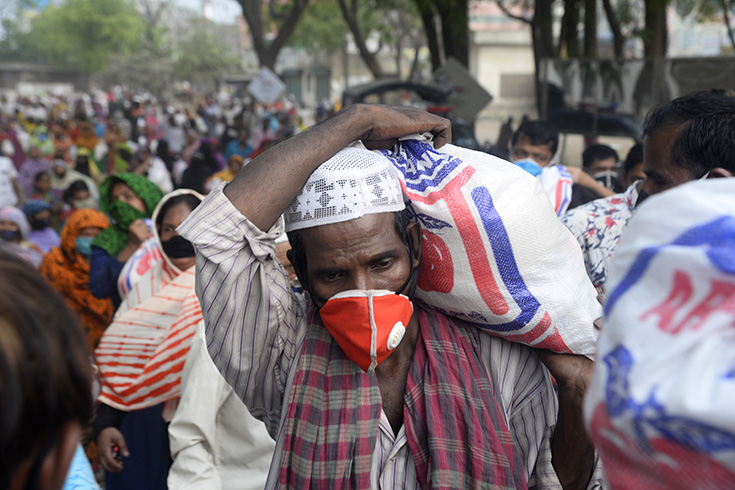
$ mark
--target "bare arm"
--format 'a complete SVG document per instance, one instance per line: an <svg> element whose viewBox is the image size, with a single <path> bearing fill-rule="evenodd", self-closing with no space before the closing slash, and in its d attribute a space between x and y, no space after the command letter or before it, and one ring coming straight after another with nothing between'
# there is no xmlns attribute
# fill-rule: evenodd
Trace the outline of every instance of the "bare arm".
<svg viewBox="0 0 735 490"><path fill-rule="evenodd" d="M430 114L422 109L398 106L357 105L351 106L331 117L322 123L275 146L254 159L240 171L230 185L225 188L225 194L239 211L261 230L268 230L276 221L287 207L315 169L353 141L362 140L370 148L387 147L400 136L429 131L435 135L435 147L439 148L452 139L449 120Z"/></svg>
<svg viewBox="0 0 735 490"><path fill-rule="evenodd" d="M594 363L583 356L558 354L548 351L536 350L537 354L557 381L559 404L558 419L551 444L552 464L561 484L565 490L582 490L587 487L594 470L595 460L594 449L584 427L582 408L584 394Z"/></svg>
<svg viewBox="0 0 735 490"><path fill-rule="evenodd" d="M590 175L582 169L575 167L566 167L569 172L572 176L574 183L587 187L595 191L603 197L608 197L614 195L615 192L607 188L598 182Z"/></svg>

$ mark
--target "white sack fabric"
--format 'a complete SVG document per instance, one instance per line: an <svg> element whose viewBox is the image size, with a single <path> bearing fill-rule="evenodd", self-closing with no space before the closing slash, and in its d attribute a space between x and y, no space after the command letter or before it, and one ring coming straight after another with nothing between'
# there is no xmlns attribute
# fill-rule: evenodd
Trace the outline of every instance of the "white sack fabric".
<svg viewBox="0 0 735 490"><path fill-rule="evenodd" d="M557 216L561 217L566 213L571 202L573 186L573 180L571 175L564 166L561 165L545 166L537 177L544 188L551 202Z"/></svg>
<svg viewBox="0 0 735 490"><path fill-rule="evenodd" d="M444 313L470 322L490 333L512 341L555 351L592 356L597 335L592 323L602 314L595 290L587 277L580 248L571 234L557 218L539 181L513 164L487 154L449 145L435 151L431 144L415 140L404 140L391 151L382 151L398 171L403 190L410 201L409 209L422 226L422 262L417 291L417 298Z"/></svg>
<svg viewBox="0 0 735 490"><path fill-rule="evenodd" d="M585 417L612 488L681 489L730 489L735 487L735 179L714 179L684 185L647 200L631 219L610 264L604 326L598 345L598 359L585 401Z"/></svg>

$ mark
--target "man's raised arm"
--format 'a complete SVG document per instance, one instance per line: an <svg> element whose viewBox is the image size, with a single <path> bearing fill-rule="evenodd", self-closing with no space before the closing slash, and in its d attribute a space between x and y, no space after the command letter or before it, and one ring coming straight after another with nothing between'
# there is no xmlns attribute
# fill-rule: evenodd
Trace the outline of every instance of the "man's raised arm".
<svg viewBox="0 0 735 490"><path fill-rule="evenodd" d="M397 138L416 133L430 132L434 134L434 144L437 149L451 140L451 128L450 121L417 108L398 106L364 105L358 104L347 108L314 127L274 146L254 159L238 173L234 180L225 189L224 193L237 209L252 223L262 230L268 230L286 209L312 173L319 165L356 140L362 140L368 148L389 147Z"/></svg>

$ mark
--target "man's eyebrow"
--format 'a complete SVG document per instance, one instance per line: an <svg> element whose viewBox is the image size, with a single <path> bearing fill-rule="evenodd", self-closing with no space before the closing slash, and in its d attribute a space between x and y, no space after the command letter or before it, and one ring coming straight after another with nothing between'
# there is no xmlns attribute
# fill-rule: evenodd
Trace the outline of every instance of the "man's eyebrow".
<svg viewBox="0 0 735 490"><path fill-rule="evenodd" d="M314 275L325 275L342 272L345 270L344 268L328 266L322 267L316 267L310 272Z"/></svg>

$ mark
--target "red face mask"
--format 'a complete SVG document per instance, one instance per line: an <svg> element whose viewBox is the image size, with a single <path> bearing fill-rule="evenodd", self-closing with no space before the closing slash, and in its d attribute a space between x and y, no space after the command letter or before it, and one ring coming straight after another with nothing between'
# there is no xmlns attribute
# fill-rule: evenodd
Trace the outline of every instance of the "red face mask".
<svg viewBox="0 0 735 490"><path fill-rule="evenodd" d="M413 311L412 304L408 297L386 290L350 290L339 293L328 300L320 310L321 320L348 357L352 360L366 373L374 369L390 355L403 339Z"/></svg>

